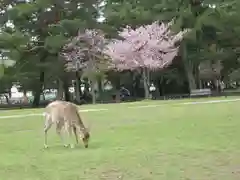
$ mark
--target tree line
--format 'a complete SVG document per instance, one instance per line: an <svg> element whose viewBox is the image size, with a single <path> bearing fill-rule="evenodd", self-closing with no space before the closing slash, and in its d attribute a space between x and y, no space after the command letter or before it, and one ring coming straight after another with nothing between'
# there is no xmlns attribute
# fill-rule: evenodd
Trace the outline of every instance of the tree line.
<svg viewBox="0 0 240 180"><path fill-rule="evenodd" d="M88 1L82 0L18 0L12 1L2 0L0 4L0 49L1 54L0 69L0 93L8 93L13 83L18 83L24 93L32 90L34 97L33 106L39 106L40 96L45 88L55 88L59 90L59 96L64 96L65 100L70 100L69 87L74 84L76 91L76 101L80 100L81 96L80 85L85 82L85 87L90 87L89 94L93 102L97 100L96 89L103 94L103 79L109 80L117 91L123 83L134 96L147 98L149 94L149 86L152 81L156 85L160 95L187 93L194 89L206 87L208 82L212 81L213 88L217 90L220 82L224 82L227 86L232 82L237 82L239 75L239 49L240 25L238 18L240 2L236 0L177 0L159 1L153 0L147 1L141 0L137 1L99 0Z"/></svg>

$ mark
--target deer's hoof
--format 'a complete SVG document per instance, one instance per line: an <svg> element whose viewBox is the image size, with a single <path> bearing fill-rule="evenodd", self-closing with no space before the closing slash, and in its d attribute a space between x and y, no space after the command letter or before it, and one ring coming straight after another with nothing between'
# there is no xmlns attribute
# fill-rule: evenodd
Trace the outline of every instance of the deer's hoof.
<svg viewBox="0 0 240 180"><path fill-rule="evenodd" d="M70 146L68 144L64 144L65 149L66 148Z"/></svg>

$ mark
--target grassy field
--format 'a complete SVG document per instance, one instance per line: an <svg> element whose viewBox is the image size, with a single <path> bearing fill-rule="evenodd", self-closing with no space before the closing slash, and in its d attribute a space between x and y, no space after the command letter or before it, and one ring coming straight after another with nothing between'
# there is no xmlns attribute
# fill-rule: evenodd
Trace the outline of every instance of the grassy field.
<svg viewBox="0 0 240 180"><path fill-rule="evenodd" d="M81 143L76 149L69 149L62 146L54 128L51 129L49 135L49 149L43 149L43 116L9 117L15 115L23 115L33 113L41 113L42 109L28 110L22 110L0 111L0 180L7 180L116 180L120 179L129 180L240 180L240 101L209 104L186 105L184 101L149 101L125 104L91 105L79 107L83 110L92 109L98 109L102 111L82 112L83 119L91 129L92 136L89 149L84 149ZM204 101L207 99L201 99L197 101Z"/></svg>

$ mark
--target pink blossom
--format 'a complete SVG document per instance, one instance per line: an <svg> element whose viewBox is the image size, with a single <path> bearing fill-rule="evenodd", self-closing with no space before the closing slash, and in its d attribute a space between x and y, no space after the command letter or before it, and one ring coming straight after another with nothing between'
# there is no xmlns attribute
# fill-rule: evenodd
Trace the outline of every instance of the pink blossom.
<svg viewBox="0 0 240 180"><path fill-rule="evenodd" d="M67 70L74 71L85 68L90 68L88 67L93 66L97 65L95 62L93 63L89 60L98 59L98 55L102 53L106 42L105 41L104 34L99 30L93 30L87 29L83 32L79 31L77 36L69 40L69 43L68 43L64 46L63 51L61 54L65 60L66 64ZM90 67L93 68L95 67Z"/></svg>
<svg viewBox="0 0 240 180"><path fill-rule="evenodd" d="M156 21L149 25L141 26L135 30L128 27L118 34L125 40L114 40L107 45L104 52L106 54L111 58L115 68L120 70L133 69L144 67L152 69L156 69L163 68L171 63L174 58L178 53L179 47L175 44L182 40L184 35L188 30L181 31L175 35L170 29L171 24L172 25L173 21L167 24L162 23L160 24Z"/></svg>

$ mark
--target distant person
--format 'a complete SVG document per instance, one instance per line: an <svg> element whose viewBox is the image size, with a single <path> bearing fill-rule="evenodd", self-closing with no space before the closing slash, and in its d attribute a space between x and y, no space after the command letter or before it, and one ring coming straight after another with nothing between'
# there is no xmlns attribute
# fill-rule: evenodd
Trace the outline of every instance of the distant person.
<svg viewBox="0 0 240 180"><path fill-rule="evenodd" d="M24 104L28 104L28 98L25 94L23 97L23 102Z"/></svg>
<svg viewBox="0 0 240 180"><path fill-rule="evenodd" d="M225 94L224 96L227 97L227 95L228 94L224 93L225 85L225 84L222 80L220 83L220 89L221 93Z"/></svg>
<svg viewBox="0 0 240 180"><path fill-rule="evenodd" d="M126 100L128 96L129 98L130 95L130 91L123 86L121 86L120 91L120 97L122 101Z"/></svg>
<svg viewBox="0 0 240 180"><path fill-rule="evenodd" d="M221 92L223 92L225 88L225 85L223 81L222 82L221 80L220 85Z"/></svg>
<svg viewBox="0 0 240 180"><path fill-rule="evenodd" d="M151 99L156 99L156 88L152 82L149 88Z"/></svg>

